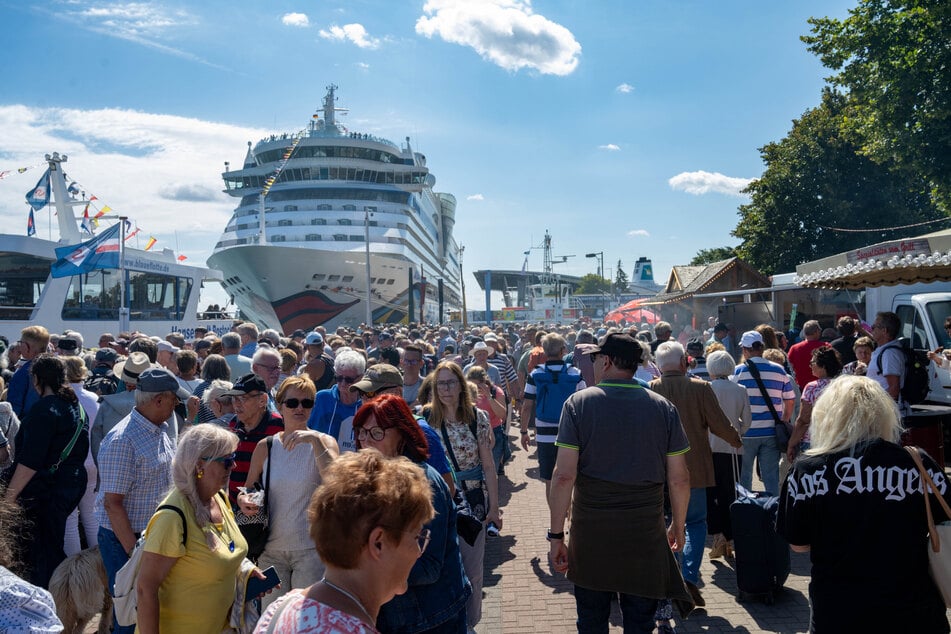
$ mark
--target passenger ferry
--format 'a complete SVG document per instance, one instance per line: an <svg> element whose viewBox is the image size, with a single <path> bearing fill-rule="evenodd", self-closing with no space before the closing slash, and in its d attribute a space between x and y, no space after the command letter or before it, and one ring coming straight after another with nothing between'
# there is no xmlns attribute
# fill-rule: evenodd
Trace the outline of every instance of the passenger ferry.
<svg viewBox="0 0 951 634"><path fill-rule="evenodd" d="M219 335L229 331L233 322L218 315L199 314L200 290L205 282L221 283L221 272L179 263L170 249L158 253L125 247L122 257L126 283L127 324L120 324L120 269L94 270L84 274L57 278L51 277L51 266L56 260L55 248L67 245L77 245L92 238L81 234L74 208L89 202L78 198L67 185L64 168L68 156L54 153L45 157L49 167L50 186L59 234L59 242L31 236L0 234L0 331L11 343L19 339L21 328L32 325L42 325L52 333L61 333L68 329L82 333L85 345L95 347L101 333L110 332L117 336L120 331L127 329L163 336L171 332L180 332L188 339L194 336L195 327L200 325Z"/></svg>
<svg viewBox="0 0 951 634"><path fill-rule="evenodd" d="M337 121L336 86L329 85L321 109L302 132L272 135L250 146L241 169L231 170L226 162L224 176L225 192L239 200L236 209L207 263L223 273L225 288L246 318L286 333L312 327L417 321L440 322L461 304L460 277L460 249L453 237L456 200L451 194L434 192L435 178L426 165L426 156L413 150L408 136L402 145L370 134L351 131Z"/></svg>

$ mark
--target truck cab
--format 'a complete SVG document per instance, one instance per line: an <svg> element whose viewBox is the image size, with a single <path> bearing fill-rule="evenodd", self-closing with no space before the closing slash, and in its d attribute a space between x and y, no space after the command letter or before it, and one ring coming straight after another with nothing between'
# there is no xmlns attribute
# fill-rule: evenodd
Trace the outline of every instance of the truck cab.
<svg viewBox="0 0 951 634"><path fill-rule="evenodd" d="M945 317L951 316L951 292L937 293L901 294L893 298L892 309L901 319L902 325L900 336L908 338L914 348L934 351L939 347L951 349L951 337L944 328ZM928 401L942 404L951 405L951 372L947 369L939 368L933 361L929 372L930 380L930 389Z"/></svg>

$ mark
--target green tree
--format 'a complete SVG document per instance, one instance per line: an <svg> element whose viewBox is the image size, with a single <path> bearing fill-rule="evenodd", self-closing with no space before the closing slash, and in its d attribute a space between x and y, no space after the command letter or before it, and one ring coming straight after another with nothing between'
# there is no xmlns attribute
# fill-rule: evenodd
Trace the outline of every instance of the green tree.
<svg viewBox="0 0 951 634"><path fill-rule="evenodd" d="M622 268L622 261L620 258L617 263L614 285L618 292L623 292L628 289L629 281L628 276Z"/></svg>
<svg viewBox="0 0 951 634"><path fill-rule="evenodd" d="M736 253L754 267L767 274L790 272L800 263L883 240L921 234L927 227L871 232L848 232L835 229L873 229L908 225L942 217L930 198L926 182L893 169L893 164L876 162L859 153L859 148L842 134L842 120L848 107L848 98L827 88L823 95L821 105L804 113L785 138L759 149L766 168L761 177L753 181L745 191L751 196L751 203L739 207L740 220L732 235L743 240Z"/></svg>
<svg viewBox="0 0 951 634"><path fill-rule="evenodd" d="M862 153L883 164L893 164L911 174L924 176L941 210L951 211L951 45L951 4L946 0L860 0L846 19L811 18L812 35L801 38L812 52L818 55L824 65L837 72L827 80L849 92L849 102L839 126Z"/></svg>
<svg viewBox="0 0 951 634"><path fill-rule="evenodd" d="M604 292L610 292L611 286L611 282L596 274L585 274L582 278L574 294L598 294Z"/></svg>
<svg viewBox="0 0 951 634"><path fill-rule="evenodd" d="M705 265L735 257L737 253L735 248L723 246L706 249L700 249L688 265L694 266Z"/></svg>

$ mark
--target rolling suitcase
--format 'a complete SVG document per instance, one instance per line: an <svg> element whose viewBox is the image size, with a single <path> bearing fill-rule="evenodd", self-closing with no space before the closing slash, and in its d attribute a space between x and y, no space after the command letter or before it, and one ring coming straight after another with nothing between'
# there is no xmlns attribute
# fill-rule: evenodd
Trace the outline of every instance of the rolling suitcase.
<svg viewBox="0 0 951 634"><path fill-rule="evenodd" d="M781 590L790 572L789 544L774 530L779 498L764 493L743 491L730 508L733 536L738 591L737 600L742 601L748 598L760 598L768 604L773 604L777 592Z"/></svg>

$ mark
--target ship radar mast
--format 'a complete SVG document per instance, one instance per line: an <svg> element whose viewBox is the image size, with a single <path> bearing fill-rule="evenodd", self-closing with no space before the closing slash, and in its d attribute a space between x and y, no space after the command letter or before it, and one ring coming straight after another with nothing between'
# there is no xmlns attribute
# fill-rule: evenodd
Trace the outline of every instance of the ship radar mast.
<svg viewBox="0 0 951 634"><path fill-rule="evenodd" d="M335 92L338 86L334 84L331 84L326 87L328 93L324 96L322 108L323 114L323 124L325 128L334 128L337 126L335 117L337 112L344 114L348 113L348 108L339 108L335 106L336 100Z"/></svg>

